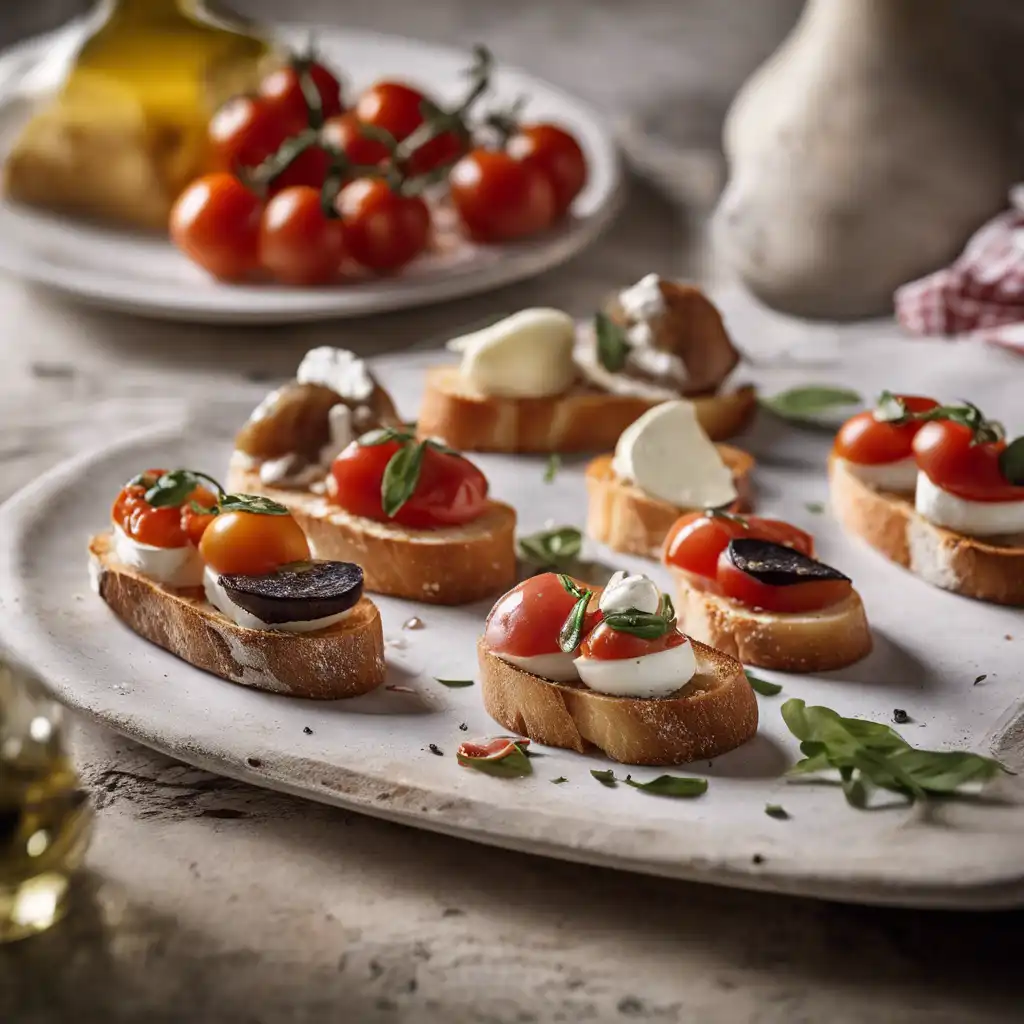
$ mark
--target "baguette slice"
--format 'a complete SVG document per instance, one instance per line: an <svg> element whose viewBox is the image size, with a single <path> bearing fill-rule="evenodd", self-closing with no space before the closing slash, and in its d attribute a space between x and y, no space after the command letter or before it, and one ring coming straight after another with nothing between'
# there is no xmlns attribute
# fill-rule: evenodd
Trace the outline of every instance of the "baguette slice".
<svg viewBox="0 0 1024 1024"><path fill-rule="evenodd" d="M424 397L418 422L419 435L439 439L458 450L527 453L600 451L613 448L623 430L649 409L667 399L611 393L580 384L559 396L531 399L488 396L472 388L454 365L428 369ZM745 386L731 392L692 397L702 429L715 441L733 436L746 426L757 407L754 387Z"/></svg>
<svg viewBox="0 0 1024 1024"><path fill-rule="evenodd" d="M847 531L861 538L892 561L906 568L934 586L966 596L1002 605L1024 606L1024 537L1008 538L1009 543L1001 544L956 533L933 524L918 513L911 501L899 495L871 488L848 470L841 460L831 457L829 464L831 504L838 519Z"/></svg>
<svg viewBox="0 0 1024 1024"><path fill-rule="evenodd" d="M866 656L872 649L872 637L862 602L856 591L838 604L813 613L787 614L755 611L729 599L694 587L687 574L673 568L677 598L675 609L679 627L689 635L747 664L763 668L798 673L822 672L847 666Z"/></svg>
<svg viewBox="0 0 1024 1024"><path fill-rule="evenodd" d="M207 602L200 588L171 590L117 562L110 533L94 535L89 544L90 568L98 594L134 632L193 665L222 678L254 688L290 696L331 700L362 695L383 683L385 676L383 633L379 611L368 598L362 598L348 617L324 630L304 634L250 629L236 625Z"/></svg>
<svg viewBox="0 0 1024 1024"><path fill-rule="evenodd" d="M367 591L433 604L461 605L505 591L516 583L515 512L510 506L492 500L483 516L465 526L430 530L416 530L352 515L322 497L308 492L263 486L258 474L235 465L229 470L228 486L231 491L262 494L286 506L304 531L316 558L355 562L364 568L364 585Z"/></svg>
<svg viewBox="0 0 1024 1024"><path fill-rule="evenodd" d="M683 509L650 495L616 476L612 469L612 455L602 455L591 461L586 470L588 501L586 531L591 537L617 551L645 556L658 557L670 529L679 517L692 509ZM718 444L717 448L722 460L732 471L738 497L730 508L734 511L747 511L752 507L753 487L751 476L756 461L747 453L730 445Z"/></svg>
<svg viewBox="0 0 1024 1024"><path fill-rule="evenodd" d="M730 657L699 642L694 642L698 673L671 697L642 699L608 696L579 685L552 682L509 664L491 653L481 638L478 647L484 708L503 728L541 743L583 752L590 744L620 763L644 765L675 765L718 756L739 746L755 736L758 722L758 704L741 665Z"/></svg>

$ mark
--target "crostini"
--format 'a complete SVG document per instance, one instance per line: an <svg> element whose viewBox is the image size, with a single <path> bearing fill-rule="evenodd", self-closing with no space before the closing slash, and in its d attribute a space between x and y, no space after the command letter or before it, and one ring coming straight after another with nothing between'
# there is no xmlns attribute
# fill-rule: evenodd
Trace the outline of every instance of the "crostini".
<svg viewBox="0 0 1024 1024"><path fill-rule="evenodd" d="M673 765L717 756L744 744L757 732L758 704L741 665L728 655L692 640L677 629L671 603L646 576L617 572L602 591L561 574L547 573L527 579L497 601L488 618L478 648L484 708L504 728L542 743L580 751L594 746L615 760L626 764Z"/></svg>
<svg viewBox="0 0 1024 1024"><path fill-rule="evenodd" d="M778 520L710 511L687 514L676 522L665 541L663 559L676 581L676 609L681 626L692 636L750 665L791 672L820 672L847 666L867 655L872 650L872 637L861 599L846 575L814 558L813 538L803 530Z"/></svg>
<svg viewBox="0 0 1024 1024"><path fill-rule="evenodd" d="M832 508L844 528L932 585L966 596L1003 605L1024 606L1024 475L1020 467L1023 441L1007 446L1002 427L968 404L941 406L932 398L884 393L875 409L850 418L838 431L829 463Z"/></svg>
<svg viewBox="0 0 1024 1024"><path fill-rule="evenodd" d="M658 558L668 531L683 512L690 510L719 507L737 511L749 509L753 500L752 479L754 458L738 448L723 444L713 445L700 425L693 403L678 399L651 408L625 430L616 443L614 455L599 456L587 465L586 480L588 495L587 534L616 551Z"/></svg>
<svg viewBox="0 0 1024 1024"><path fill-rule="evenodd" d="M438 438L463 450L514 452L598 451L611 448L623 430L652 406L679 397L691 398L704 431L715 440L731 437L745 427L756 409L753 387L723 390L723 383L740 359L726 332L719 311L698 289L650 275L614 296L590 327L580 330L566 313L552 309L527 309L476 332L449 342L449 348L461 355L461 365L436 367L428 372L418 428L422 436Z"/></svg>
<svg viewBox="0 0 1024 1024"><path fill-rule="evenodd" d="M89 541L90 571L97 594L136 633L195 666L228 680L267 691L309 698L336 699L364 694L383 683L385 671L381 620L376 606L363 595L363 573L356 564L312 560L309 546L299 526L283 507L259 495L227 494L210 477L188 470L148 470L128 482L113 502L110 527Z"/></svg>

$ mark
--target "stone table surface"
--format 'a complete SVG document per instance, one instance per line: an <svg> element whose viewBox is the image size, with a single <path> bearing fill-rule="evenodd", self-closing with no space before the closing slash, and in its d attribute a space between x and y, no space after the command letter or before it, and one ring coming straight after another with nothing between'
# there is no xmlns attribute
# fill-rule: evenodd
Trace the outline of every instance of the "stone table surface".
<svg viewBox="0 0 1024 1024"><path fill-rule="evenodd" d="M702 1022L987 1022L1021 1020L1024 1010L1015 961L1024 914L947 914L861 908L688 885L510 854L265 792L180 765L93 724L80 723L75 743L82 776L98 807L96 832L75 914L50 934L0 951L0 1021L21 1024L60 1022L384 1022L672 1021ZM786 31L799 4L788 0L617 3L613 1L515 5L449 0L422 5L275 3L238 4L258 13L338 21L447 41L488 40L505 57L585 94L609 110L628 139L653 130L638 151L649 176L633 181L624 215L594 248L557 272L491 296L355 323L273 329L218 329L154 323L99 313L0 278L0 499L72 452L100 442L123 424L144 422L186 400L205 401L288 374L307 347L328 342L370 352L432 343L488 311L549 302L583 314L611 287L653 269L680 275L699 271L700 214L717 187L719 122L733 90ZM5 6L0 29L5 38L64 7L52 2ZM748 307L745 315L771 335L800 336L803 328ZM971 12L984 22L1010 6L979 2ZM1013 50L999 31L993 59Z"/></svg>

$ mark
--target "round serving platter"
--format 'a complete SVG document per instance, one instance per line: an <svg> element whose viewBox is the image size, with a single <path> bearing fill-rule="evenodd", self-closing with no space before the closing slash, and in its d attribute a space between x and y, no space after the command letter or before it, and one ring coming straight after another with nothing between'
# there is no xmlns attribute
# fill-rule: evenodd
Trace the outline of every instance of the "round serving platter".
<svg viewBox="0 0 1024 1024"><path fill-rule="evenodd" d="M483 246L461 241L418 259L399 275L319 288L226 285L212 279L180 254L165 237L143 235L67 219L0 199L0 270L99 306L162 319L196 322L279 323L355 317L429 304L490 290L540 273L566 261L594 241L615 215L621 199L622 174L615 144L606 121L587 104L525 72L499 65L493 73L493 103L505 106L520 95L529 97L526 115L563 124L578 136L588 158L589 179L564 223L536 238L510 245ZM317 28L316 45L326 59L344 70L351 93L382 77L395 77L430 87L443 102L459 96L465 90L464 70L471 56L460 50L366 31ZM74 27L24 43L0 55L0 161L7 155L32 107L32 95L55 88L81 27ZM299 47L309 39L309 28L282 28L274 35Z"/></svg>

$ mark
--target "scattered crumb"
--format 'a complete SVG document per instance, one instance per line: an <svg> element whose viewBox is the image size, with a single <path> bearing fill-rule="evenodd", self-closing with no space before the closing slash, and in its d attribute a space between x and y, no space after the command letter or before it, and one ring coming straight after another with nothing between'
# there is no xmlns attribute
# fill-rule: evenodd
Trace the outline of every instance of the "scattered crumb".
<svg viewBox="0 0 1024 1024"><path fill-rule="evenodd" d="M254 768L258 768L262 767L262 761L258 758L250 756L246 758L246 764L250 767Z"/></svg>
<svg viewBox="0 0 1024 1024"><path fill-rule="evenodd" d="M29 366L31 375L39 379L70 380L76 376L75 368L71 365L66 363L53 363L34 361Z"/></svg>
<svg viewBox="0 0 1024 1024"><path fill-rule="evenodd" d="M765 859L762 854L754 854L752 858L752 864L759 865L764 863Z"/></svg>
<svg viewBox="0 0 1024 1024"><path fill-rule="evenodd" d="M464 916L465 912L459 908L449 907L444 909L442 916L447 918L449 917Z"/></svg>
<svg viewBox="0 0 1024 1024"><path fill-rule="evenodd" d="M1008 641L1011 641L1014 637L1010 634L1005 634L1004 639Z"/></svg>
<svg viewBox="0 0 1024 1024"><path fill-rule="evenodd" d="M972 685L976 686L977 685L982 682L988 678L987 674L981 674L976 677Z"/></svg>
<svg viewBox="0 0 1024 1024"><path fill-rule="evenodd" d="M312 735L314 733L313 732L312 728L308 726L304 726L303 730L304 734L308 735Z"/></svg>
<svg viewBox="0 0 1024 1024"><path fill-rule="evenodd" d="M430 752L438 756L443 756L443 751L434 743L430 743L428 748Z"/></svg>
<svg viewBox="0 0 1024 1024"><path fill-rule="evenodd" d="M385 689L392 692L414 694L417 692L414 688L397 684L390 684L385 687Z"/></svg>
<svg viewBox="0 0 1024 1024"><path fill-rule="evenodd" d="M417 616L413 616L404 622L402 626L402 630L416 630L423 629L425 625L423 621Z"/></svg>
<svg viewBox="0 0 1024 1024"><path fill-rule="evenodd" d="M464 723L460 723L459 728L462 731L468 731L468 727L467 723L463 722Z"/></svg>
<svg viewBox="0 0 1024 1024"><path fill-rule="evenodd" d="M403 638L392 638L390 637L385 639L385 645L400 650L407 648L408 642Z"/></svg>
<svg viewBox="0 0 1024 1024"><path fill-rule="evenodd" d="M895 708L893 711L893 721L897 724L905 724L911 721L911 718L905 710L900 708Z"/></svg>

